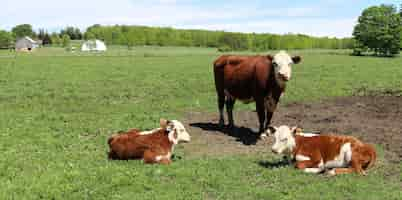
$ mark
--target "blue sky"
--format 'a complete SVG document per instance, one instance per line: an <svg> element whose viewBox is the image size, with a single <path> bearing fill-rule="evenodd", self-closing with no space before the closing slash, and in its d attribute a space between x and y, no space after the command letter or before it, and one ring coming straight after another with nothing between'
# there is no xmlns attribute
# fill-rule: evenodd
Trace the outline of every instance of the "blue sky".
<svg viewBox="0 0 402 200"><path fill-rule="evenodd" d="M264 0L234 0L230 1L214 0L99 0L70 0L66 1L44 0L2 0L2 8L0 14L0 29L10 30L14 25L25 23L32 24L35 30L42 28L52 31L57 31L66 26L75 26L84 29L93 24L112 25L116 24L162 26L197 29L220 30L240 32L273 33L300 33L318 36L347 37L351 34L358 17L363 9L373 5L386 4L400 5L402 1L398 0L301 0L278 0L274 1Z"/></svg>

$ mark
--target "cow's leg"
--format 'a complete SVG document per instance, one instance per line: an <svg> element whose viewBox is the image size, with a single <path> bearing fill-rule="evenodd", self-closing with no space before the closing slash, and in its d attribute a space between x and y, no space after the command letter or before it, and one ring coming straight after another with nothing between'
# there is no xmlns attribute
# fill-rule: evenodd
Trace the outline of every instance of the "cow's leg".
<svg viewBox="0 0 402 200"><path fill-rule="evenodd" d="M265 127L266 130L270 125L271 121L271 120L273 116L273 111L266 111Z"/></svg>
<svg viewBox="0 0 402 200"><path fill-rule="evenodd" d="M265 131L264 127L265 117L265 105L263 99L256 99L256 108L258 116L259 122L259 134L261 134Z"/></svg>
<svg viewBox="0 0 402 200"><path fill-rule="evenodd" d="M118 159L118 155L112 150L110 150L110 152L108 154L108 159L112 160L117 159Z"/></svg>
<svg viewBox="0 0 402 200"><path fill-rule="evenodd" d="M171 162L171 160L166 158L164 158L159 161L160 164L169 165Z"/></svg>
<svg viewBox="0 0 402 200"><path fill-rule="evenodd" d="M150 150L146 150L144 153L143 158L143 162L146 164L152 164L157 163L156 156L157 156L156 153Z"/></svg>
<svg viewBox="0 0 402 200"><path fill-rule="evenodd" d="M360 155L361 156L358 152L357 154L352 155L351 166L355 172L361 175L366 175L366 174L362 167L362 163L360 159Z"/></svg>
<svg viewBox="0 0 402 200"><path fill-rule="evenodd" d="M218 95L218 101L219 117L219 125L221 128L224 127L224 112L225 96L223 95Z"/></svg>
<svg viewBox="0 0 402 200"><path fill-rule="evenodd" d="M326 173L330 176L333 176L341 174L346 174L354 172L354 169L352 168L335 168L330 170Z"/></svg>
<svg viewBox="0 0 402 200"><path fill-rule="evenodd" d="M307 173L319 173L325 170L325 167L322 160L315 159L313 160L309 160L297 161L296 164L296 168L300 169ZM313 157L312 155L311 157Z"/></svg>
<svg viewBox="0 0 402 200"><path fill-rule="evenodd" d="M328 174L331 175L347 174L350 173L355 172L361 175L366 175L366 173L363 169L362 167L362 163L357 159L352 159L351 163L351 167L349 168L335 168L328 171Z"/></svg>
<svg viewBox="0 0 402 200"><path fill-rule="evenodd" d="M320 173L324 171L324 168L305 168L303 171L307 173L311 173L316 174Z"/></svg>
<svg viewBox="0 0 402 200"><path fill-rule="evenodd" d="M265 127L263 128L263 132L260 133L260 135L261 139L265 139L267 136L266 132L264 131L267 130L270 125L271 120L273 115L273 112L268 110L266 112Z"/></svg>
<svg viewBox="0 0 402 200"><path fill-rule="evenodd" d="M214 66L214 72L215 86L217 95L219 114L219 125L222 129L224 126L224 116L223 112L225 101L224 82L224 72L222 67Z"/></svg>
<svg viewBox="0 0 402 200"><path fill-rule="evenodd" d="M228 117L229 127L230 128L234 128L234 127L233 110L235 102L235 99L228 97L226 100L226 108Z"/></svg>

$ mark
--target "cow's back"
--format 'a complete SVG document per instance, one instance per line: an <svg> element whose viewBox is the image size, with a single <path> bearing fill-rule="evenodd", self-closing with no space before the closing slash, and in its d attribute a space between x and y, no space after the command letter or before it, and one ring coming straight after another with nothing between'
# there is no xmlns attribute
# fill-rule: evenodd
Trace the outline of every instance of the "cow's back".
<svg viewBox="0 0 402 200"><path fill-rule="evenodd" d="M162 154L166 154L170 149L171 144L169 142L166 134L165 136L164 130L159 130L158 132L150 134L142 135L135 129L129 132L120 134L114 137L109 144L111 150L121 159L133 159L142 158L146 150L151 150L155 153Z"/></svg>
<svg viewBox="0 0 402 200"><path fill-rule="evenodd" d="M351 148L357 147L358 148L364 145L361 141L351 136L338 135L332 134L319 134L321 135L311 137L307 137L296 135L296 141L298 145L296 150L300 153L306 151L310 151L313 149L318 149L323 157L324 162L329 161L327 160L332 160L338 156L340 152L343 145L349 143L351 144Z"/></svg>
<svg viewBox="0 0 402 200"><path fill-rule="evenodd" d="M144 137L140 135L136 134L139 132L126 132L128 133L123 133L113 137L109 144L110 150L120 159L140 158L142 157L145 150L149 148Z"/></svg>
<svg viewBox="0 0 402 200"><path fill-rule="evenodd" d="M225 89L232 96L236 98L243 99L249 99L255 96L257 92L260 93L264 93L260 90L265 90L267 86L270 73L271 69L271 60L266 56L243 56L223 55L218 58L214 63L215 83L223 85L221 87Z"/></svg>

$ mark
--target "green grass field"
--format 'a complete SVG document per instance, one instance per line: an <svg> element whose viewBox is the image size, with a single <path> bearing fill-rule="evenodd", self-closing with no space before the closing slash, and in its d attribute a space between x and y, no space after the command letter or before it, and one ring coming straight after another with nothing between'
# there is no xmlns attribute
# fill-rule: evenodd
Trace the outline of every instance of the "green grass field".
<svg viewBox="0 0 402 200"><path fill-rule="evenodd" d="M231 156L210 158L204 157L178 160L170 166L145 166L139 161L110 161L106 159L107 146L106 139L111 133L133 127L148 129L156 127L160 117L180 119L186 112L193 110L216 113L216 101L211 64L218 55L214 49L167 47L141 47L128 51L123 47L113 47L106 54L70 53L60 48L45 48L33 53L15 55L7 51L0 51L0 146L2 154L0 158L0 199L385 199L402 199L402 163L394 164L387 161L380 147L380 158L376 168L366 176L350 175L330 178L320 175L309 175L295 170L290 166L268 168L257 164L261 161L276 162L279 158L268 155ZM293 78L281 103L300 101L311 101L338 96L347 96L362 88L373 90L402 90L402 57L393 58L351 57L348 52L328 51L300 51L304 61L294 67ZM389 177L389 170L399 171L399 176ZM237 108L250 108L254 105L236 104Z"/></svg>

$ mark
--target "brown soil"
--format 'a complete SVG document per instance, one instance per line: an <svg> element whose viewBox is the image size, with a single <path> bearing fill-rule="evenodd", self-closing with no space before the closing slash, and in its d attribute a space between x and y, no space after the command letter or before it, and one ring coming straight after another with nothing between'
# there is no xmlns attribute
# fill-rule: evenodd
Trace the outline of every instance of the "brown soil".
<svg viewBox="0 0 402 200"><path fill-rule="evenodd" d="M343 97L311 103L293 103L286 105L279 105L271 123L273 125L282 125L284 124L292 126L297 125L301 127L306 131L314 131L329 132L356 136L365 142L382 145L390 153L386 153L387 160L398 162L402 161L402 96L382 95L380 96L372 95L370 96L363 96ZM260 140L256 133L258 125L257 114L253 111L239 111L235 109L235 123L237 127L234 131L226 129L220 129L218 126L218 113L211 113L193 112L189 113L183 121L187 126L189 132L192 136L192 142L183 146L189 156L211 156L216 155L220 156L238 154L259 154L270 153L270 147L272 144L272 138L265 140Z"/></svg>

